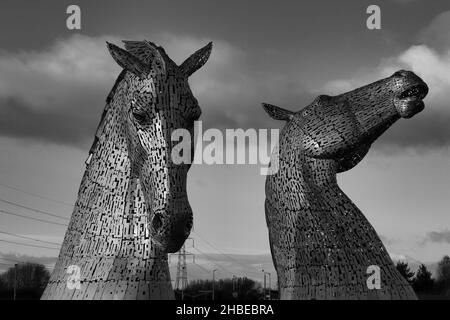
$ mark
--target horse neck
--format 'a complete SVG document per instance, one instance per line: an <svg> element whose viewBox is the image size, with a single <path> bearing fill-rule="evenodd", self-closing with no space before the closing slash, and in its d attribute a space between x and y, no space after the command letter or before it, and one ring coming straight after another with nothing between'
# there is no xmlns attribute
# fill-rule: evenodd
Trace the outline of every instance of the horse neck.
<svg viewBox="0 0 450 320"><path fill-rule="evenodd" d="M320 199L324 198L326 194L334 193L343 194L337 183L336 176L336 165L334 161L330 159L315 159L307 156L304 152L297 150L288 142L284 143L281 141L280 145L278 171L276 174L267 176L266 187L266 195L269 199L269 201L273 200L290 203L289 207L299 209L309 207ZM289 190L285 189L285 186L289 186Z"/></svg>

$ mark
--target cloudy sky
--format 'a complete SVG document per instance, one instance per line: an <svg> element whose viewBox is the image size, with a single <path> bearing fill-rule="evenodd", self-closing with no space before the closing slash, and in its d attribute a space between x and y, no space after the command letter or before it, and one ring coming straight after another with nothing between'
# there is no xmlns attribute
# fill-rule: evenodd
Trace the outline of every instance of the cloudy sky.
<svg viewBox="0 0 450 320"><path fill-rule="evenodd" d="M105 40L118 44L123 39L147 39L162 45L175 62L180 63L190 54L210 41L214 42L213 54L207 64L190 78L191 87L203 110L203 128L280 128L282 124L270 119L259 106L263 100L298 111L319 94L337 94L390 75L401 67L414 71L429 84L430 92L425 101L427 108L413 119L399 121L375 143L367 157L354 169L338 176L340 185L373 224L393 257L433 262L450 253L450 167L450 111L447 94L450 90L450 3L446 0L436 0L431 4L422 0L350 1L83 1L43 1L3 0L0 7L0 210L66 224L67 220L48 216L12 205L7 201L69 218L84 169L84 163L108 93L120 70L106 51ZM264 213L264 180L257 165L194 165L189 172L189 195L195 218L193 253L267 256L269 249ZM0 211L0 256L10 258L21 254L34 256L49 264L59 251L54 249L17 245L10 241L52 247L61 242L65 232L65 226L34 221ZM66 28L66 7L75 2L81 7L82 31L71 31ZM381 30L368 30L366 8L376 2L381 8ZM250 273L260 272L261 266L250 258ZM273 270L269 259L259 259L266 270ZM19 238L1 231L42 240L46 243ZM239 263L222 255L229 269ZM224 269L221 277L229 276Z"/></svg>

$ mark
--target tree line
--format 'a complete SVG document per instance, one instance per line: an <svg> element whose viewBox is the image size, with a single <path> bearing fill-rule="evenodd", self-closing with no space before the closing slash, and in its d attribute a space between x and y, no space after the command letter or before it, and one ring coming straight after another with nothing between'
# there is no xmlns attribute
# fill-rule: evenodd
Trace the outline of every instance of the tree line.
<svg viewBox="0 0 450 320"><path fill-rule="evenodd" d="M441 297L450 299L450 257L446 255L438 262L437 274L436 278L433 278L431 273L423 263L419 268L416 273L412 272L409 267L408 263L399 261L395 266L400 273L412 286L419 298L434 298Z"/></svg>
<svg viewBox="0 0 450 320"><path fill-rule="evenodd" d="M183 291L175 290L176 298L187 300L208 300L212 299L213 284L214 286L214 299L219 300L260 300L268 297L269 293L269 287L265 291L260 283L245 277L235 277L231 279L221 279L214 282L211 280L192 280ZM14 295L14 287L16 290L16 299L39 299L43 292L51 275L44 265L33 263L20 263L0 275L0 299L13 299ZM400 273L411 285L420 299L450 299L450 257L446 255L439 261L435 278L423 263L415 273L411 271L408 263L399 261L395 266ZM272 299L278 299L278 294L276 290L271 290L270 295Z"/></svg>
<svg viewBox="0 0 450 320"><path fill-rule="evenodd" d="M176 299L191 300L211 300L213 295L213 284L214 286L214 299L219 300L260 300L264 299L264 292L268 297L269 291L267 287L265 292L260 283L245 277L233 277L235 278L219 279L214 282L211 280L196 280L190 281L186 288L183 291L179 290L175 290ZM274 291L272 291L272 298L274 298Z"/></svg>
<svg viewBox="0 0 450 320"><path fill-rule="evenodd" d="M9 299L14 299L14 289L16 289L16 299L39 299L41 296L50 277L50 274L44 265L33 263L20 263L15 266L10 268L5 272L0 275L0 299L11 300Z"/></svg>

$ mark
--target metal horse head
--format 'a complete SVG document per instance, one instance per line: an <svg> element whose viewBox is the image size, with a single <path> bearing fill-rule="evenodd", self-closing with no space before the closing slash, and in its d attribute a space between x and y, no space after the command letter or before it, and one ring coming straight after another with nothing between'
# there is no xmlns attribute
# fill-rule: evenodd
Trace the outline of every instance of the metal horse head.
<svg viewBox="0 0 450 320"><path fill-rule="evenodd" d="M262 104L272 118L279 120L289 121L284 130L284 135L290 142L291 147L303 152L307 157L322 159L333 159L336 163L338 172L346 171L354 166L362 159L369 149L371 144L396 121L401 118L409 118L423 110L424 104L422 100L428 92L428 86L413 72L401 70L389 77L351 91L336 96L320 95L309 105L297 112L290 111L268 104Z"/></svg>
<svg viewBox="0 0 450 320"><path fill-rule="evenodd" d="M212 47L212 42L194 53L179 66L170 59L163 49L148 41L124 41L126 50L109 43L108 48L115 61L124 68L125 92L119 102L122 106L121 112L131 165L131 174L139 179L149 214L149 228L153 241L167 252L177 252L188 236L192 226L192 211L188 201L186 189L186 179L190 164L174 164L170 156L174 145L170 135L174 129L184 128L193 131L194 123L200 116L201 110L188 84L188 78L208 60Z"/></svg>

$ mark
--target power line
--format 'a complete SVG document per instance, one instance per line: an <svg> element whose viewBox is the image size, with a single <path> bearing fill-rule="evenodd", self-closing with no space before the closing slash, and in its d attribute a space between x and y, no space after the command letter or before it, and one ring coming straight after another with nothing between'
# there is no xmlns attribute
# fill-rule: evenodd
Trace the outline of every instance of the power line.
<svg viewBox="0 0 450 320"><path fill-rule="evenodd" d="M212 258L211 260L211 257L198 249L199 248L193 247L193 249L197 250L199 253L208 258L207 259L207 260L219 268L220 268L226 272L232 275L233 275L233 272L230 271L224 267L214 262Z"/></svg>
<svg viewBox="0 0 450 320"><path fill-rule="evenodd" d="M219 253L218 254L227 258L229 259L227 260L232 260L237 263L241 266L247 269L249 267L248 266L241 263L241 262L225 253L205 239L199 234L196 232L192 230L192 232L196 235L204 242ZM201 254L206 257L206 261L207 260L214 265L228 273L233 275L235 273L213 261L212 257L198 249L198 248L194 246L195 247L191 247L196 250ZM246 273L248 273L256 275L260 275L260 272L254 271L250 271L246 270ZM198 264L194 262L192 262L196 265L201 268L206 272L211 272L206 269L202 267Z"/></svg>
<svg viewBox="0 0 450 320"><path fill-rule="evenodd" d="M208 270L195 262L193 262L193 265L197 265L196 266L204 271L209 274L210 273L212 272L209 270Z"/></svg>
<svg viewBox="0 0 450 320"><path fill-rule="evenodd" d="M199 234L198 233L193 231L193 233L197 235L200 239L212 248L219 252L222 255L246 268L249 267L245 265L241 263L241 262L225 253L211 243L205 239Z"/></svg>
<svg viewBox="0 0 450 320"><path fill-rule="evenodd" d="M0 182L0 186L2 186L6 188L20 192L39 198L57 203L73 208L75 206L59 200L58 200L47 197L36 193L34 193L17 188L12 186L1 183Z"/></svg>
<svg viewBox="0 0 450 320"><path fill-rule="evenodd" d="M192 232L196 235L204 242L212 248L219 252L222 255L226 257L230 260L232 260L236 263L245 268L248 268L248 266L243 264L238 260L232 257L225 253L205 239L199 234L197 232L193 231ZM259 272L253 271L247 271L248 273L259 274Z"/></svg>
<svg viewBox="0 0 450 320"><path fill-rule="evenodd" d="M66 217L62 216L51 213L41 210L33 208L19 204L15 202L8 201L0 198L0 202L6 203L11 205L29 210L42 214L48 215L54 217L66 220L70 220Z"/></svg>
<svg viewBox="0 0 450 320"><path fill-rule="evenodd" d="M44 248L46 249L59 250L59 248L50 247L37 245L27 244L11 241L6 240L2 239L0 239L0 242L4 242L9 243L20 245L32 247Z"/></svg>
<svg viewBox="0 0 450 320"><path fill-rule="evenodd" d="M69 220L68 218L58 215L41 210L22 205L18 203L0 199L0 201L11 205L29 210L39 213L62 219ZM74 206L39 194L33 193L0 183L0 187L1 186L17 191L37 197L47 200L66 205L70 207L74 207ZM222 251L200 235L196 232L192 230L192 232L198 236L202 241L225 257L229 259L246 268L248 267L236 259L230 256ZM0 213L2 213L17 216L23 218L51 224L63 226L67 226L67 224L64 224L47 220L40 219L38 218L30 217L0 209ZM54 244L60 246L60 244L55 243L31 238L5 232L0 232L1 233L7 234L23 238L45 243ZM211 257L194 247L198 251L203 255L210 258L207 260L220 268L231 274L233 274L232 272L212 261ZM14 243L21 245L28 245L24 244L5 240L0 240L0 241ZM257 272L246 271L250 273L257 274ZM44 247L50 249L55 249L57 248ZM194 262L197 266L202 267ZM27 246L33 246L32 244ZM207 273L207 270L203 268ZM37 246L42 247L44 246Z"/></svg>
<svg viewBox="0 0 450 320"><path fill-rule="evenodd" d="M57 225L64 226L68 226L68 224L65 224L51 221L27 216L16 213L15 213L1 209L0 208L0 213L16 216L23 218L37 221L45 223Z"/></svg>
<svg viewBox="0 0 450 320"><path fill-rule="evenodd" d="M43 243L52 244L59 246L61 246L61 244L59 243L51 242L37 239L30 237L20 235L3 231L0 230L0 233L3 234L14 236L19 238L28 239L26 240L31 240Z"/></svg>

